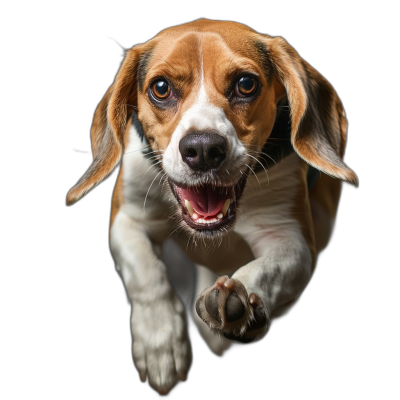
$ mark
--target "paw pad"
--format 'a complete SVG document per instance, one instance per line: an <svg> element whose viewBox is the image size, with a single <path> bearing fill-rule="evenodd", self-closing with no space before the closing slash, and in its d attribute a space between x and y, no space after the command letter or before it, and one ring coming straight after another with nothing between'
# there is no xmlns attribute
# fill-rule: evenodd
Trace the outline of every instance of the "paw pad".
<svg viewBox="0 0 400 400"><path fill-rule="evenodd" d="M230 278L224 276L218 278L214 285L204 290L196 301L196 309L197 313L210 328L217 329L229 339L237 340L243 342L250 342L267 326L269 320L267 316L266 311L261 300L257 295L253 293L249 296L244 286L239 280Z"/></svg>
<svg viewBox="0 0 400 400"><path fill-rule="evenodd" d="M221 320L218 308L218 301L219 291L220 290L217 289L213 290L206 296L205 301L205 307L208 313L215 319L220 322L221 322Z"/></svg>
<svg viewBox="0 0 400 400"><path fill-rule="evenodd" d="M239 298L236 292L231 292L228 296L226 302L225 309L226 319L228 322L232 322L236 321L240 319L244 316L245 312L245 308L243 304Z"/></svg>
<svg viewBox="0 0 400 400"><path fill-rule="evenodd" d="M245 312L245 308L242 302L239 298L236 292L231 291L227 296L225 303L225 318L227 322L232 322L236 321L240 319L244 316ZM204 304L207 311L213 318L219 322L221 322L221 316L219 311L219 307L218 300L220 293L220 289L214 289L207 294L205 298Z"/></svg>

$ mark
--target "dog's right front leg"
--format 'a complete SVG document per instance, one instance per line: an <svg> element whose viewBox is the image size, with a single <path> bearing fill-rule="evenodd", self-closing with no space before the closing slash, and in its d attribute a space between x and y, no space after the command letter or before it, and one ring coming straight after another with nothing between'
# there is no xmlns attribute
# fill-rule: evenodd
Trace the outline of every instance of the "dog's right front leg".
<svg viewBox="0 0 400 400"><path fill-rule="evenodd" d="M161 394L166 394L176 383L178 379L185 380L191 361L191 348L187 332L185 313L184 307L172 288L167 277L166 265L155 255L154 246L147 235L142 225L120 210L111 228L110 239L111 251L121 275L130 301L132 305L131 324L133 360L143 382L147 375L151 386Z"/></svg>

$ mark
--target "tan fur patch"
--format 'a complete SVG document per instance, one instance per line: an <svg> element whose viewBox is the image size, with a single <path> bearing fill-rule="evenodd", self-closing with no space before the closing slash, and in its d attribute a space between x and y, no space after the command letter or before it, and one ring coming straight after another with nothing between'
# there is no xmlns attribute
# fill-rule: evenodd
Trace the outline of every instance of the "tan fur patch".
<svg viewBox="0 0 400 400"><path fill-rule="evenodd" d="M296 173L301 184L297 186L296 194L293 202L293 206L291 212L292 217L298 221L300 225L302 234L310 251L312 262L312 268L314 268L316 264L316 258L317 256L315 242L315 237L309 199L309 194L307 186L307 177L308 165L304 162L302 162L300 167Z"/></svg>
<svg viewBox="0 0 400 400"><path fill-rule="evenodd" d="M94 161L87 171L67 195L67 205L73 204L110 174L120 161L126 140L124 133L134 111L138 108L138 117L154 151L166 149L179 122L185 113L195 102L202 81L210 104L222 109L235 130L240 140L249 151L259 152L272 131L275 119L277 102L287 94L291 112L291 138L294 149L305 161L327 174L358 185L357 176L343 161L346 137L347 123L342 104L329 82L299 56L297 52L282 38L258 34L247 26L232 22L212 21L204 19L164 30L148 42L128 50L115 80L96 109L91 132ZM248 103L237 104L229 100L227 93L238 78L245 73L257 76L261 87L259 96ZM170 81L176 94L176 101L169 107L151 102L148 93L149 86L158 78L165 78ZM260 50L260 42L265 48Z"/></svg>

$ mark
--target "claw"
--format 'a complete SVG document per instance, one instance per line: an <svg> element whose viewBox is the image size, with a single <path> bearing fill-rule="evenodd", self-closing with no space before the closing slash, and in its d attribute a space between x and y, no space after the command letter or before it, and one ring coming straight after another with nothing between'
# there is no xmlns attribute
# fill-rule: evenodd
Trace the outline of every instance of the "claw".
<svg viewBox="0 0 400 400"><path fill-rule="evenodd" d="M162 388L158 388L157 390L160 395L167 395L169 392L171 388L163 387Z"/></svg>
<svg viewBox="0 0 400 400"><path fill-rule="evenodd" d="M258 304L258 298L256 294L252 293L251 295L250 293L249 299L249 303L254 307L256 307Z"/></svg>
<svg viewBox="0 0 400 400"><path fill-rule="evenodd" d="M231 290L234 288L235 283L234 279L229 278L229 279L226 280L224 284L225 287Z"/></svg>
<svg viewBox="0 0 400 400"><path fill-rule="evenodd" d="M186 381L187 377L187 374L183 371L179 371L178 374L179 379L182 381Z"/></svg>
<svg viewBox="0 0 400 400"><path fill-rule="evenodd" d="M220 276L216 281L216 285L220 287L223 286L226 281L230 279L229 278L226 274L225 276Z"/></svg>

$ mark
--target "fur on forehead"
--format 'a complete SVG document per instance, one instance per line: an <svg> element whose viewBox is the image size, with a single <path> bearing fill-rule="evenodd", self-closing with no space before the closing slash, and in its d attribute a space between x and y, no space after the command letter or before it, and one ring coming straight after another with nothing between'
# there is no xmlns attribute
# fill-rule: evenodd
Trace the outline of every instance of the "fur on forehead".
<svg viewBox="0 0 400 400"><path fill-rule="evenodd" d="M157 36L151 50L146 55L146 67L139 71L140 80L139 84L140 92L138 97L139 111L139 119L153 148L162 149L166 147L173 132L181 117L195 102L202 83L209 103L224 110L226 116L234 126L243 143L258 147L263 145L275 119L275 104L284 93L283 86L276 80L272 82L273 70L267 68L257 44L258 37L253 37L246 41L242 39L233 40L230 33L220 29L209 31L214 25L206 22L202 29L193 29L188 25L186 30L171 28ZM226 95L233 82L245 73L257 76L263 89L263 93L250 107L232 107ZM167 77L173 84L180 97L179 109L157 110L150 102L146 92L154 80L161 77ZM237 31L244 32L235 25ZM281 90L275 90L279 86ZM194 28L200 25L195 24Z"/></svg>
<svg viewBox="0 0 400 400"><path fill-rule="evenodd" d="M188 83L192 83L192 75L200 72L202 64L208 64L202 71L213 71L212 65L227 73L241 69L246 72L254 72L259 75L266 73L267 65L265 54L260 50L259 41L259 34L248 27L238 23L226 21L213 21L201 19L193 22L169 28L161 32L146 44L151 48L146 53L146 69L142 71L143 75L139 76L139 80L146 79L147 83L153 76L163 72L170 74L174 78L181 78ZM272 78L273 74L271 67L267 77ZM246 30L249 36L243 36Z"/></svg>
<svg viewBox="0 0 400 400"><path fill-rule="evenodd" d="M73 204L107 177L120 162L127 139L126 131L134 111L139 109L138 116L146 136L154 149L165 149L184 112L195 102L204 71L204 87L210 102L224 111L227 118L235 128L239 138L245 144L263 146L266 153L267 139L276 138L285 146L272 146L283 155L293 150L309 164L329 175L358 185L358 177L343 161L347 135L347 119L342 103L334 89L326 79L310 65L282 38L259 34L245 25L234 22L201 20L166 29L149 41L129 49L113 82L98 105L94 115L91 131L93 162L67 195L67 204ZM235 71L250 72L258 76L262 88L261 95L248 107L236 108L229 104L225 90ZM177 89L183 93L179 107L159 110L146 99L146 92L151 78L155 79L157 74L171 76ZM285 101L286 112L276 112L278 100Z"/></svg>

